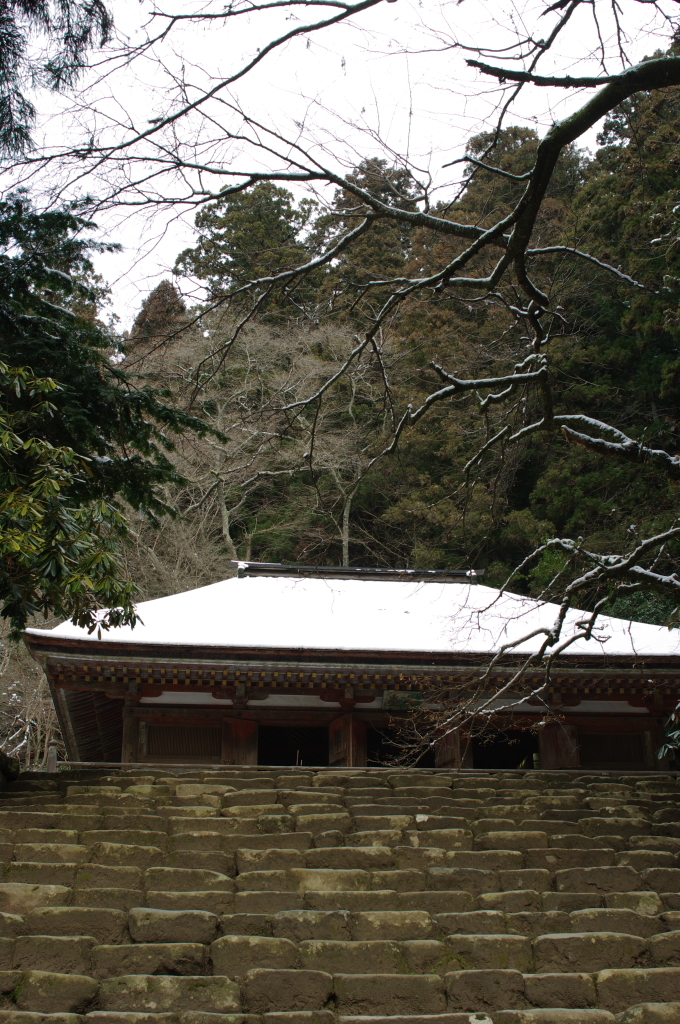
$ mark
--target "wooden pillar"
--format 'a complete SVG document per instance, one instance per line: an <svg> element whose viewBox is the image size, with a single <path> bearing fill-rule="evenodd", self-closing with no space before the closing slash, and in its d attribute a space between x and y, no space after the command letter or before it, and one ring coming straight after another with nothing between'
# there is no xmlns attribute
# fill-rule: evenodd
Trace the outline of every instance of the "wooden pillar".
<svg viewBox="0 0 680 1024"><path fill-rule="evenodd" d="M222 746L221 763L227 765L258 765L258 722L245 719L230 719L224 718L222 724Z"/></svg>
<svg viewBox="0 0 680 1024"><path fill-rule="evenodd" d="M123 727L121 753L121 763L134 763L139 761L139 721L133 712L133 708L136 706L136 702L126 698L123 711Z"/></svg>
<svg viewBox="0 0 680 1024"><path fill-rule="evenodd" d="M80 754L68 707L65 691L53 684L52 680L48 676L50 689L62 735L66 748L67 760L74 761L81 760Z"/></svg>
<svg viewBox="0 0 680 1024"><path fill-rule="evenodd" d="M670 760L667 753L659 759L658 752L665 742L666 739L665 730L661 724L656 724L648 735L652 750L652 760L650 770L657 771L667 771L669 768Z"/></svg>
<svg viewBox="0 0 680 1024"><path fill-rule="evenodd" d="M538 734L539 742L540 763L542 769L575 768L580 766L579 746L577 730L575 724L563 722L548 723Z"/></svg>
<svg viewBox="0 0 680 1024"><path fill-rule="evenodd" d="M461 752L460 735L458 730L452 730L434 742L435 768L459 768L461 760Z"/></svg>
<svg viewBox="0 0 680 1024"><path fill-rule="evenodd" d="M352 716L351 764L352 767L367 767L367 728L364 722Z"/></svg>
<svg viewBox="0 0 680 1024"><path fill-rule="evenodd" d="M471 769L474 767L474 763L472 741L468 733L459 733L460 743L460 767L464 769Z"/></svg>
<svg viewBox="0 0 680 1024"><path fill-rule="evenodd" d="M367 732L365 723L358 719L353 714L346 714L332 721L329 726L329 766L346 767L365 767L367 763Z"/></svg>

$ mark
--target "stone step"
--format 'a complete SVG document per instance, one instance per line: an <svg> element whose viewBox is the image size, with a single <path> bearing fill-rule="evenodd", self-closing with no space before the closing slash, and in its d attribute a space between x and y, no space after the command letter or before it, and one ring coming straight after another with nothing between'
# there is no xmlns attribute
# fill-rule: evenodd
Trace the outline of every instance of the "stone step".
<svg viewBox="0 0 680 1024"><path fill-rule="evenodd" d="M143 879L141 870L123 869L123 874L114 867L96 865L68 866L77 881L72 888L64 884L46 885L28 881L0 883L0 910L9 913L22 913L35 906L70 903L81 906L114 906L124 909L145 904L159 908L206 909L220 908L220 912L263 913L286 909L335 910L340 909L373 911L421 909L433 914L482 910L506 913L570 911L602 908L631 910L648 916L680 911L678 891L657 893L650 890L605 893L595 890L585 893L509 889L501 892L478 892L468 889L399 891L392 889L340 889L326 880L326 888L314 890L305 888L315 877L305 869L305 876L287 889L245 889L233 892L234 881L217 872L197 869L189 878L202 874L208 885L214 878L220 889L192 890L185 874L179 878L174 874L192 869L163 868L164 877ZM165 884L165 889L144 888L144 880L149 884ZM368 872L370 884L379 885L381 881ZM208 903L212 899L217 901L214 908ZM175 888L167 886L168 876L171 883Z"/></svg>
<svg viewBox="0 0 680 1024"><path fill-rule="evenodd" d="M272 922L272 935L225 934L208 942L180 941L168 926L162 941L120 941L102 944L88 934L51 935L36 931L35 920L27 925L25 934L1 939L2 961L7 970L48 970L58 973L90 974L98 978L128 974L218 974L238 978L252 968L297 968L354 974L394 973L443 974L454 968L462 970L508 969L542 975L642 967L680 967L680 931L661 932L646 937L620 932L597 931L545 933L532 937L507 930L480 934L460 932L438 938L424 937L405 939L396 922L391 923L395 939L387 939L378 919L351 920L337 915L335 922L326 921L327 932L342 938L305 938L305 920L299 916ZM204 919L203 928L208 931L209 919ZM212 922L213 934L219 930Z"/></svg>
<svg viewBox="0 0 680 1024"><path fill-rule="evenodd" d="M544 817L540 819L487 817L472 819L431 814L350 815L346 812L282 815L278 813L278 804L267 808L244 808L245 818L237 808L222 808L221 813L213 807L165 806L158 808L103 807L88 805L61 806L58 811L45 809L0 810L0 829L7 834L28 828L66 829L72 826L83 832L91 821L91 827L98 830L103 828L155 830L162 833L199 829L216 830L222 833L235 831L234 826L241 822L247 826L245 833L256 834L263 830L248 817L290 819L299 831L306 819L317 833L322 830L329 831L334 824L343 834L354 832L397 831L441 831L450 829L471 830L482 848L492 842L497 832L506 835L534 830L543 834L535 845L545 845L547 835L576 833L596 839L617 836L617 847L647 836L654 849L654 840L661 835L670 834L675 827L676 811L671 822L655 824L634 818L580 818L573 821ZM513 842L513 848L521 848L523 841L519 835ZM234 822L222 822L224 814Z"/></svg>
<svg viewBox="0 0 680 1024"><path fill-rule="evenodd" d="M220 929L221 934L242 934L237 923L255 917L258 933L293 939L332 939L363 940L377 938L396 940L441 938L453 934L479 935L509 933L534 937L546 934L604 932L619 933L647 938L666 933L677 933L680 929L680 911L651 916L623 908L578 910L569 913L557 911L541 912L530 911L509 913L493 910L431 914L423 910L390 910L366 911L290 909L272 913L247 913L218 915L212 911L189 908L185 910L165 910L146 906L132 908L128 914L119 910L54 906L36 909L24 915L3 915L2 920L9 934L41 934L45 935L100 934L91 930L98 914L102 922L109 919L114 922L116 934L125 935L125 923L129 918L131 933L133 926L139 930L140 915L150 923L152 938L139 931L132 936L135 941L209 941L186 931L194 921L202 936L209 921L212 931Z"/></svg>

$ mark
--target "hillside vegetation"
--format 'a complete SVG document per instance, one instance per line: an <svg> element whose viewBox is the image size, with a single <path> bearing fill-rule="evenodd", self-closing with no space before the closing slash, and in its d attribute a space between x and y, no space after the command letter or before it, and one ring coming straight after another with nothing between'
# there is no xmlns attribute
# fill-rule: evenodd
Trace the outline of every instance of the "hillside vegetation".
<svg viewBox="0 0 680 1024"><path fill-rule="evenodd" d="M305 563L486 569L485 582L497 586L548 537L577 537L593 552L626 551L634 537L665 531L677 520L679 483L657 468L607 457L555 434L531 435L519 445L475 461L480 445L504 423L529 423L535 398L518 387L511 407L490 401L482 412L474 392L435 405L387 454L398 409L432 393L436 364L460 378L504 376L527 356L528 344L512 309L447 293L409 299L381 331L375 350L354 360L345 374L312 404L294 405L314 395L341 366L380 304L380 294L362 287L367 280L421 274L463 243L425 229L380 221L346 254L293 287L271 292L252 318L249 310L232 342L241 314L234 286L312 259L330 235L348 231L364 212L340 190L329 212L295 200L287 190L265 182L234 198L213 203L197 215L197 245L178 256L177 269L208 288L206 304L187 308L173 284L166 280L147 297L126 343L127 364L170 390L179 409L198 414L228 438L180 441L176 464L186 482L165 492L178 517L156 531L141 524L130 565L143 595L150 597L223 578L234 558ZM548 355L556 412L581 413L610 424L649 447L680 451L679 166L680 90L637 94L605 121L594 155L571 148L563 154L543 206L532 246L578 246L630 275L617 280L594 263L555 257L537 267L538 283L548 296L557 295ZM516 202L521 184L482 170L461 198L435 211L443 217L493 223ZM386 201L407 207L418 183L382 161L366 161L353 174L357 182ZM534 161L538 139L530 129L509 128L493 152L491 163L518 176ZM547 549L513 578L512 589L540 595L556 574L569 578L567 556ZM607 610L659 624L670 620L675 602L664 594L623 592ZM661 550L656 567L670 571L677 562L677 545ZM482 135L471 142L470 156L484 152L490 139Z"/></svg>

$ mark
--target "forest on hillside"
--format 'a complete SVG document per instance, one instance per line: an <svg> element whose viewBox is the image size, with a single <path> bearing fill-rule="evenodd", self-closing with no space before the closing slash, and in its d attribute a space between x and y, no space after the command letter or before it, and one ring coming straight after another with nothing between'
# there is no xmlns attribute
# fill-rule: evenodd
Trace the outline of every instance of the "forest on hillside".
<svg viewBox="0 0 680 1024"><path fill-rule="evenodd" d="M495 420L492 403L480 415L474 393L449 398L413 427L388 454L394 413L384 396L383 375L389 378L394 403L424 399L432 388L433 362L464 378L501 377L527 356L527 339L501 306L436 296L408 301L380 332L378 355L357 357L336 387L323 393L311 408L294 404L315 394L338 368L380 302L380 295L362 293L365 281L423 272L444 244L432 231L389 224L376 225L355 248L290 292L274 292L242 329L222 365L218 353L239 319L238 305L223 309L219 297L240 284L314 258L327 233L348 231L363 213L338 189L334 216L295 201L290 191L266 182L233 199L208 204L196 219L197 244L178 255L176 270L206 285L210 298L204 305L187 305L170 279L162 282L146 299L123 346L127 365L169 391L178 410L197 414L227 437L184 438L174 461L185 482L165 492L175 515L158 531L139 525L131 566L148 598L224 578L233 559L328 565L485 569L484 582L497 587L543 542L554 536L579 536L592 551L624 550L634 534L661 533L676 521L679 483L651 466L627 465L554 436L529 437L508 456L469 467ZM670 451L680 450L680 320L677 313L680 261L676 235L680 210L680 89L662 94L640 93L606 120L593 155L571 147L561 159L538 222L536 245L590 247L611 265L625 267L644 288L616 280L593 264L568 262L560 253L541 269L540 288L561 298L550 345L556 410L569 409L616 424L630 437ZM456 221L465 213L493 223L511 206L520 186L483 170L460 199L435 212ZM383 161L364 161L353 173L358 184L389 202L407 203L418 184ZM532 130L508 127L494 150L493 165L520 176L534 160L538 139ZM659 624L670 620L675 606L671 596L633 592L610 603L609 612ZM564 555L547 550L513 578L513 590L540 595L557 571L569 572ZM483 153L489 138L473 138L469 154ZM672 570L678 551L670 547L659 562ZM523 396L517 393L516 415L521 421Z"/></svg>
<svg viewBox="0 0 680 1024"><path fill-rule="evenodd" d="M677 628L680 585L680 50L678 26L669 21L668 46L616 75L552 79L503 69L510 82L601 90L573 115L542 133L503 114L494 128L468 138L456 188L431 196L429 182L404 158L367 156L341 175L301 149L276 173L238 171L239 179L203 191L195 205L195 242L177 254L174 272L147 294L129 331L106 322L110 291L96 270L97 255L118 245L97 232L93 197L44 204L27 171L0 200L0 386L3 392L0 597L7 636L16 638L26 623L70 617L91 629L135 621L135 603L224 579L237 559L305 564L484 570L484 583L587 610L611 614ZM4 649L1 735L13 750L30 734L34 757L42 757L55 728L38 668L12 643ZM18 20L0 42L0 144L7 166L30 165L32 117L20 88L28 73L21 35L25 10L10 4ZM86 53L106 44L113 27L103 7L67 0L70 22L55 18L45 0L41 30L60 44L45 67L60 89L77 81ZM60 154L65 165L93 158L112 167L110 206L144 192L139 180L120 185L117 149L93 142ZM173 123L173 167L188 179L196 167ZM567 642L558 623L540 653L547 664ZM583 1L545 7L557 19L552 40ZM320 180L331 190L302 198L292 183ZM165 167L167 140L142 158ZM597 144L585 149L581 136L596 124ZM484 74L501 76L501 69L477 63Z"/></svg>

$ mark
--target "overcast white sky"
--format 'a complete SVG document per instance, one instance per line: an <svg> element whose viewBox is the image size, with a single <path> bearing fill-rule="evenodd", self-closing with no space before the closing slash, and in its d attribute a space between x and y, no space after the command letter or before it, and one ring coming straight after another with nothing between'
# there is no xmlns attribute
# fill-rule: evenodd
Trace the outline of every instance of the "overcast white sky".
<svg viewBox="0 0 680 1024"><path fill-rule="evenodd" d="M261 121L305 140L336 170L348 169L367 156L398 154L408 158L418 173L429 174L445 196L451 192L460 168L442 168L445 163L462 155L467 137L492 126L500 94L492 83L465 65L465 51L451 48L452 41L502 48L514 39L513 25L548 32L556 16L536 17L548 6L544 0L444 0L400 0L381 4L346 23L291 42L273 54L223 98L240 105ZM179 27L149 56L99 79L97 71L84 83L74 106L71 98L39 105L46 114L40 128L48 146L87 137L95 107L97 120L112 136L128 123L140 127L166 108L173 84L182 75L190 93L217 81L293 23L290 16L269 12L219 25ZM193 212L150 212L131 207L101 213L97 220L110 239L123 243L123 253L99 258L99 269L112 286L115 311L127 328L145 296L171 270L176 254L193 241ZM597 40L589 7L583 6L541 72L596 74L602 71L594 56ZM527 89L506 124L531 124L540 134L586 98L559 90ZM630 20L628 52L633 62L663 45L669 30L647 5L626 1L623 5ZM112 6L120 36L136 41L159 22L150 0L122 0ZM210 111L217 118L210 151L238 167L254 167L246 148L231 143L228 151L221 148L220 132L228 121L217 100ZM69 185L69 192L101 194L101 183L94 176ZM217 5L172 0L166 11L220 10ZM206 122L189 121L177 130L205 139ZM602 35L609 44L614 42L613 27L603 7ZM582 142L594 146L594 133ZM312 19L300 9L303 24ZM612 55L611 72L620 67ZM101 66L109 72L114 59ZM665 5L677 14L678 4Z"/></svg>

